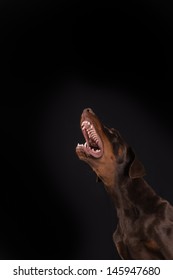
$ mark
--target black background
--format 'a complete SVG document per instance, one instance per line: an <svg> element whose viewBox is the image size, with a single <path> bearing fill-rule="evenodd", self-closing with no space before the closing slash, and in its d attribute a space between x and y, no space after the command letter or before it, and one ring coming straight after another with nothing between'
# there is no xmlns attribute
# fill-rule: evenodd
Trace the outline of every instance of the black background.
<svg viewBox="0 0 173 280"><path fill-rule="evenodd" d="M36 1L1 1L0 6L1 77L0 126L1 133L0 142L1 175L0 192L0 259L118 259L112 240L112 234L116 227L116 215L110 200L102 184L96 184L94 174L86 164L78 160L75 151L75 145L84 141L79 126L80 116L84 107L91 107L100 117L106 125L117 128L126 140L135 150L147 171L146 181L162 196L173 203L172 178L172 143L173 139L172 128L172 57L173 23L172 10L168 1L122 1L112 6L109 2L96 4L87 2L85 7L78 1Z"/></svg>

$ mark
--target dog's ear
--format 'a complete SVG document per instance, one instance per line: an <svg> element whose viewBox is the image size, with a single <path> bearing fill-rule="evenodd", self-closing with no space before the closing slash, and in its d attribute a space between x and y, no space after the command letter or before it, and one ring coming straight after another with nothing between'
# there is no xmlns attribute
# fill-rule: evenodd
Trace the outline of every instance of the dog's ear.
<svg viewBox="0 0 173 280"><path fill-rule="evenodd" d="M145 169L142 163L137 159L135 154L133 150L130 148L129 147L130 151L128 152L130 152L132 160L130 164L129 171L128 170L129 174L129 177L133 179L136 178L140 178L144 176L145 176L146 172L145 173Z"/></svg>

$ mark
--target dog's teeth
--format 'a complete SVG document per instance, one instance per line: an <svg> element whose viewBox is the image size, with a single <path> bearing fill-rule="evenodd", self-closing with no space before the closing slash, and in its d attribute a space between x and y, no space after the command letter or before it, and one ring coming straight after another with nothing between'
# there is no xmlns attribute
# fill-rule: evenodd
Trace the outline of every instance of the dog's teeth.
<svg viewBox="0 0 173 280"><path fill-rule="evenodd" d="M90 131L91 131L95 130L93 129L93 125L89 125L91 126L87 129Z"/></svg>
<svg viewBox="0 0 173 280"><path fill-rule="evenodd" d="M91 133L91 135L93 139L97 137L98 136L94 133Z"/></svg>
<svg viewBox="0 0 173 280"><path fill-rule="evenodd" d="M83 121L81 125L84 126L85 126L85 124L89 123L87 121Z"/></svg>
<svg viewBox="0 0 173 280"><path fill-rule="evenodd" d="M82 146L86 147L87 145L86 141L85 144Z"/></svg>
<svg viewBox="0 0 173 280"><path fill-rule="evenodd" d="M81 125L82 129L83 130L87 128L88 129L92 128L93 127L89 121L83 121Z"/></svg>

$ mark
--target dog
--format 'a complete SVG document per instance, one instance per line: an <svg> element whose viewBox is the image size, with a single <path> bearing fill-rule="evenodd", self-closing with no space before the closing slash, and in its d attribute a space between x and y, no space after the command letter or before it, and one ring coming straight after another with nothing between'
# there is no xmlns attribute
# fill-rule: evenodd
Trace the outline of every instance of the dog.
<svg viewBox="0 0 173 280"><path fill-rule="evenodd" d="M124 140L120 134L116 129L104 126L91 108L87 108L82 112L80 123L82 132L85 139L85 144L77 144L76 151L78 157L89 165L97 175L98 179L102 181L107 191L111 197L116 208L118 223L117 227L113 235L113 240L118 253L122 259L135 260L140 260L144 259L153 260L163 260L168 259L173 260L173 206L166 200L157 195L155 192L144 179L145 174L145 170L143 165L137 158L133 150Z"/></svg>

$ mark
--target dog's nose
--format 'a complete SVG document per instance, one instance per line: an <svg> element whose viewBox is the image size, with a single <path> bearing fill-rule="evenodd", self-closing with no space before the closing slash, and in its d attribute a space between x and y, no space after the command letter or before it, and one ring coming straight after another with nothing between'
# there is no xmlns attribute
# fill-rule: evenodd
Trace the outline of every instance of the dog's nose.
<svg viewBox="0 0 173 280"><path fill-rule="evenodd" d="M90 113L94 115L95 115L92 109L91 108L87 108L85 109L84 109L83 113L85 114Z"/></svg>

